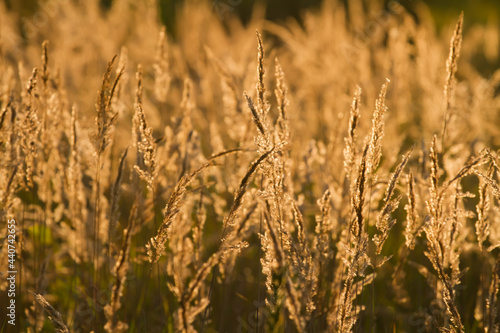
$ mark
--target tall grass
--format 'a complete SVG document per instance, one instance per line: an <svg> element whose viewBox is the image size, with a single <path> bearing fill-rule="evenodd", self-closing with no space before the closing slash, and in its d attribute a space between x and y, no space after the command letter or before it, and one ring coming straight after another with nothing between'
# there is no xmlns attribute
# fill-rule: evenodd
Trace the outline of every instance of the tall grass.
<svg viewBox="0 0 500 333"><path fill-rule="evenodd" d="M305 12L301 22L269 23L258 5L246 26L230 15L222 21L206 2L188 1L179 8L175 37L160 24L156 1L114 1L109 11L94 1L60 3L54 17L23 43L16 42L19 18L0 4L0 218L18 220L18 327L19 331L104 332L499 332L500 239L500 129L500 71L481 76L475 59L499 59L499 31L497 26L468 26L466 12L440 34L435 32L425 7L415 6L413 16L400 5L389 8L354 1L346 8L342 2L326 1L318 12ZM7 246L0 249L1 272L7 271ZM377 12L389 15L371 30ZM0 289L7 290L7 281L1 280Z"/></svg>

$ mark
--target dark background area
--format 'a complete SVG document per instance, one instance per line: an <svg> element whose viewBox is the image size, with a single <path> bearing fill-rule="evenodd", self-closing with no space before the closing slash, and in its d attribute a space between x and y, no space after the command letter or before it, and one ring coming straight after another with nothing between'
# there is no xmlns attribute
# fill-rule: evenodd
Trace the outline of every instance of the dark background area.
<svg viewBox="0 0 500 333"><path fill-rule="evenodd" d="M499 22L500 16L500 0L494 0L406 0L397 1L411 10L418 4L423 2L428 5L432 13L438 28L454 20L462 10L466 13L466 18L469 23L485 23L489 21L494 21ZM304 9L311 8L318 8L322 0L270 0L266 1L244 0L207 0L212 2L214 11L218 9L225 15L230 15L233 13L239 15L244 22L249 19L254 4L258 2L264 2L266 7L266 15L269 20L276 21L282 21L289 17L294 17L300 20L301 14ZM8 8L19 12L24 16L28 16L36 11L40 2L56 1L58 0L2 0L7 4ZM160 0L162 17L167 27L173 29L175 18L175 9L177 5L181 4L186 0ZM104 9L112 5L113 0L101 0ZM350 0L341 0L348 5ZM362 0L365 4L369 1L374 0Z"/></svg>

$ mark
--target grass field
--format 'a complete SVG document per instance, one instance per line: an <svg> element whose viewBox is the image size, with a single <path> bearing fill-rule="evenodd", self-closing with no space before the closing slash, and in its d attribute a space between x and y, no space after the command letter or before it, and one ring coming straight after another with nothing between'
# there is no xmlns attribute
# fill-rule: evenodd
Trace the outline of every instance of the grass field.
<svg viewBox="0 0 500 333"><path fill-rule="evenodd" d="M249 22L243 25L234 14L242 1L186 2L177 8L174 35L162 25L157 1L115 0L107 10L96 1L47 0L31 15L21 16L0 2L0 198L0 312L1 332L495 332L499 332L500 242L500 35L498 20L479 25L468 24L466 11L436 31L429 8L415 1L410 14L400 2L390 0L385 6L359 1L327 1L317 10L304 12L301 22L290 19L277 23L265 20L264 6L255 5Z"/></svg>

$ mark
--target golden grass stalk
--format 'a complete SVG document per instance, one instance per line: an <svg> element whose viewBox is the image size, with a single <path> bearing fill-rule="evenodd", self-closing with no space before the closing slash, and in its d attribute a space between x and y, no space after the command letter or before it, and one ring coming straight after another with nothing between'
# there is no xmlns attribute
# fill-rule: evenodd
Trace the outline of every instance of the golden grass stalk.
<svg viewBox="0 0 500 333"><path fill-rule="evenodd" d="M307 244L307 239L306 234L304 228L304 223L302 214L300 210L295 201L290 199L290 201L292 205L292 209L297 228L297 234L299 242L300 249L306 253L304 254L308 254L309 250L309 248Z"/></svg>
<svg viewBox="0 0 500 333"><path fill-rule="evenodd" d="M273 300L268 298L267 302L276 306L276 302L279 302L279 297L277 297L280 288L283 283L285 294L286 294L285 305L294 324L299 331L304 331L306 326L306 322L301 314L301 303L298 295L293 285L289 275L286 273L287 267L285 254L282 250L282 246L278 240L278 237L271 223L270 211L269 210L270 206L268 205L268 211L265 219L267 230L271 240L264 248L267 260L262 261L263 267L263 271L267 273L268 279L267 284L268 292L273 296Z"/></svg>
<svg viewBox="0 0 500 333"><path fill-rule="evenodd" d="M282 121L286 121L287 115L286 109L289 101L287 99L288 88L285 82L285 78L284 73L280 64L278 58L275 58L275 64L276 62L275 70L276 86L275 93L277 101L277 105L280 118L281 116Z"/></svg>
<svg viewBox="0 0 500 333"><path fill-rule="evenodd" d="M430 151L431 175L430 201L427 204L430 216L429 221L424 225L424 229L427 239L427 250L425 253L436 271L439 279L443 285L442 296L452 323L451 328L453 332L464 332L464 327L458 310L455 301L455 293L454 289L455 285L459 283L458 268L458 254L454 253L451 242L446 240L452 240L454 236L453 225L448 226L448 221L452 222L453 219L447 219L443 214L443 193L439 187L438 176L440 169L438 160L437 143L437 139L434 135ZM447 266L451 267L451 273L447 273ZM450 258L450 260L445 261L445 258ZM458 174L462 174L462 169ZM455 205L455 212L457 208Z"/></svg>
<svg viewBox="0 0 500 333"><path fill-rule="evenodd" d="M475 173L483 179L485 183L489 186L492 193L495 197L500 198L500 186L490 177L486 175L479 171L475 170L474 171Z"/></svg>
<svg viewBox="0 0 500 333"><path fill-rule="evenodd" d="M41 77L43 84L44 88L47 89L47 82L49 78L48 63L49 59L48 58L48 45L49 43L46 39L42 44L42 70Z"/></svg>
<svg viewBox="0 0 500 333"><path fill-rule="evenodd" d="M35 298L35 299L45 310L48 314L50 319L53 324L56 331L56 332L63 333L69 333L69 331L65 323L64 323L60 313L53 308L50 304L42 295L31 292Z"/></svg>
<svg viewBox="0 0 500 333"><path fill-rule="evenodd" d="M128 331L128 326L126 323L122 322L117 319L117 313L121 306L121 299L126 280L127 273L129 268L129 255L133 231L137 217L138 207L138 198L136 198L130 212L127 228L124 231L122 246L114 267L113 270L113 274L115 277L115 283L113 286L111 293L111 301L103 308L107 319L107 322L103 328L108 332L115 332L119 333Z"/></svg>
<svg viewBox="0 0 500 333"><path fill-rule="evenodd" d="M38 74L38 68L35 67L33 70L32 74L27 85L27 94L30 95L31 95L36 86Z"/></svg>
<svg viewBox="0 0 500 333"><path fill-rule="evenodd" d="M203 241L202 237L205 224L207 216L206 210L203 204L203 190L200 190L200 195L199 200L197 205L196 216L196 220L194 221L193 234L193 242L195 247L194 260L195 267L200 267L202 260L202 255Z"/></svg>
<svg viewBox="0 0 500 333"><path fill-rule="evenodd" d="M498 156L496 156L492 153L490 149L486 148L485 150L484 148L484 155L488 157L491 163L496 169L498 171L500 171L500 167L499 163Z"/></svg>
<svg viewBox="0 0 500 333"><path fill-rule="evenodd" d="M137 79L136 99L135 108L136 112L134 116L134 123L137 123L140 135L137 143L138 151L143 154L143 159L144 165L149 169L144 170L138 165L134 165L134 170L138 173L139 177L147 183L149 189L153 191L154 189L154 182L156 177L157 169L156 157L157 151L157 146L156 141L153 136L153 129L148 126L142 104L143 87L142 86L142 66L139 64L136 75Z"/></svg>
<svg viewBox="0 0 500 333"><path fill-rule="evenodd" d="M164 219L157 232L156 236L150 239L150 242L146 245L148 257L150 262L153 263L157 262L163 254L165 250L165 243L169 237L169 231L174 219L178 214L182 203L182 199L186 192L187 188L197 175L207 167L214 165L213 159L241 150L239 149L236 149L219 153L212 156L208 161L204 163L197 169L188 174L184 174L178 182L172 192L164 210ZM253 163L251 169L244 178L237 193L233 206L228 217L234 218L237 210L241 204L242 198L244 193L253 173L260 162L255 165Z"/></svg>
<svg viewBox="0 0 500 333"><path fill-rule="evenodd" d="M2 200L0 203L0 210L2 217L3 218L10 209L12 203L11 198L12 200L12 194L14 190L15 185L15 178L17 174L18 169L18 165L15 165L12 170L6 184L5 183L5 188L2 189Z"/></svg>
<svg viewBox="0 0 500 333"><path fill-rule="evenodd" d="M224 246L227 240L227 236L233 227L234 223L238 216L239 211L243 201L243 197L250 182L254 174L257 170L260 164L264 162L275 150L274 148L264 153L256 160L251 164L245 175L242 179L238 188L235 193L234 200L230 210L227 216L224 220L224 222L221 240Z"/></svg>
<svg viewBox="0 0 500 333"><path fill-rule="evenodd" d="M356 139L356 130L358 126L360 115L359 107L361 95L361 88L357 86L353 100L351 104L350 113L349 125L348 132L348 136L344 139L345 143L344 154L344 170L347 177L350 178L353 172L353 167L357 156Z"/></svg>
<svg viewBox="0 0 500 333"><path fill-rule="evenodd" d="M304 295L301 300L302 304L305 304L306 312L306 319L308 320L312 312L315 310L316 306L313 300L317 292L319 284L318 280L321 275L321 271L320 270L319 277L315 275L313 264L313 257L307 241L307 237L302 213L297 205L296 201L291 198L288 198L292 206L292 209L297 228L298 247L297 252L299 258L299 262L297 264L299 268L299 282ZM329 213L328 207L323 211ZM327 222L325 216L325 222Z"/></svg>
<svg viewBox="0 0 500 333"><path fill-rule="evenodd" d="M70 152L67 175L67 180L69 191L69 207L72 224L72 231L74 235L72 238L74 258L75 262L80 262L82 258L86 258L88 254L86 246L88 234L85 223L87 211L86 207L87 203L82 182L82 176L81 159L78 149L79 138L78 134L78 110L75 104L71 109L70 130Z"/></svg>
<svg viewBox="0 0 500 333"><path fill-rule="evenodd" d="M2 130L3 126L8 110L11 108L13 100L13 96L12 93L10 93L8 101L3 108L0 117L0 131Z"/></svg>
<svg viewBox="0 0 500 333"><path fill-rule="evenodd" d="M381 141L384 135L384 115L387 110L386 101L387 88L390 81L387 78L386 81L382 86L380 93L376 101L375 106L375 110L373 115L371 135L369 145L369 155L367 167L367 174L371 174L373 172L378 168L382 154L382 145Z"/></svg>
<svg viewBox="0 0 500 333"><path fill-rule="evenodd" d="M16 121L17 117L17 110L16 106L13 102L13 93L10 94L8 105L11 112L10 117L10 127L5 131L5 135L6 139L2 139L0 144L5 145L5 151L6 155L5 160L5 165L9 166L18 165L19 161L16 161L18 155L16 145L18 135L17 137L18 122ZM4 117L6 117L6 110L3 114Z"/></svg>
<svg viewBox="0 0 500 333"><path fill-rule="evenodd" d="M245 98L251 111L254 122L257 126L259 134L256 138L256 142L260 153L267 151L272 148L271 135L269 128L267 117L271 107L266 98L266 90L264 80L265 71L264 66L264 59L265 55L263 46L262 37L259 31L257 31L257 50L258 48L257 57L257 83L256 85L257 101L256 107L250 98L244 93Z"/></svg>
<svg viewBox="0 0 500 333"><path fill-rule="evenodd" d="M106 254L109 258L111 246L113 240L116 233L115 226L116 228L116 223L120 216L120 213L118 208L118 204L120 197L121 193L123 176L125 164L126 157L128 152L128 146L122 154L120 158L117 175L113 184L111 188L111 196L110 213L107 240L107 245Z"/></svg>
<svg viewBox="0 0 500 333"><path fill-rule="evenodd" d="M264 115L268 107L265 97L265 93L266 91L264 83L264 77L265 73L264 64L264 60L265 54L263 46L262 37L259 31L256 31L257 38L258 44L258 61L257 72L258 78L256 90L257 90L257 106L261 117Z"/></svg>
<svg viewBox="0 0 500 333"><path fill-rule="evenodd" d="M323 264L326 262L330 254L330 249L331 234L333 233L333 229L332 222L330 216L331 209L332 209L330 201L331 199L331 193L329 189L327 189L317 203L321 211L321 215L316 216L316 225L315 229L316 237L316 248L318 256L318 260L320 265L320 272L321 274Z"/></svg>
<svg viewBox="0 0 500 333"><path fill-rule="evenodd" d="M366 145L363 152L360 165L358 169L358 173L355 184L354 188L354 192L351 198L351 206L353 210L354 214L354 219L351 221L350 228L352 235L355 237L356 241L360 240L364 227L364 222L363 211L365 200L365 190L367 179L367 162L369 147L371 146Z"/></svg>
<svg viewBox="0 0 500 333"><path fill-rule="evenodd" d="M97 116L96 120L97 128L97 132L94 137L96 154L101 155L109 143L109 133L113 124L116 121L117 113L113 113L110 109L111 102L118 83L124 71L124 67L117 76L113 84L110 89L111 79L111 70L117 57L116 54L108 64L107 68L103 76L101 88L99 91L96 103Z"/></svg>
<svg viewBox="0 0 500 333"><path fill-rule="evenodd" d="M117 219L119 218L118 203L121 191L121 182L122 184L124 170L126 159L128 152L128 148L126 148L122 154L119 161L118 172L114 183L113 183L111 196L110 215L110 230L114 229ZM108 238L108 242L110 241Z"/></svg>
<svg viewBox="0 0 500 333"><path fill-rule="evenodd" d="M488 182L484 181L480 181L479 188L479 201L476 207L477 216L477 220L475 224L476 234L480 250L482 251L484 242L487 240L489 233L489 229L490 225L489 221L490 199L488 191L489 187ZM488 178L491 179L493 172L493 168L490 168L490 170Z"/></svg>
<svg viewBox="0 0 500 333"><path fill-rule="evenodd" d="M450 117L450 113L453 101L454 92L456 83L455 74L457 70L458 66L457 65L461 47L462 41L463 16L463 12L462 12L457 23L452 37L450 43L450 50L448 58L446 62L447 75L444 88L445 108L445 116L443 124L442 135L442 141L441 143L443 148L447 127Z"/></svg>
<svg viewBox="0 0 500 333"><path fill-rule="evenodd" d="M164 210L164 219L157 232L157 235L150 239L149 243L146 245L148 257L150 262L153 263L157 262L163 254L165 250L165 244L169 236L170 227L179 212L182 199L187 190L187 188L197 175L206 168L214 164L210 161L208 161L195 170L190 173L183 175L176 185L172 192Z"/></svg>
<svg viewBox="0 0 500 333"><path fill-rule="evenodd" d="M378 215L376 222L376 227L381 234L373 236L373 240L376 246L376 254L380 254L383 246L389 234L389 232L396 222L395 220L391 220L391 214L397 207L402 196L392 199L395 189L403 170L406 165L413 150L413 147L403 158L402 162L398 165L389 182L387 187L383 205Z"/></svg>
<svg viewBox="0 0 500 333"><path fill-rule="evenodd" d="M276 86L275 93L277 104L278 114L279 114L277 122L279 129L278 135L281 142L287 142L289 139L289 135L288 112L287 108L289 103L287 95L288 93L288 87L285 81L284 73L280 64L277 57L275 59L275 64L276 62L275 71Z"/></svg>
<svg viewBox="0 0 500 333"><path fill-rule="evenodd" d="M257 111L254 104L252 100L247 94L248 93L244 92L244 96L247 102L247 104L252 114L252 118L258 129L261 135L264 136L266 135L266 131L261 119L261 117Z"/></svg>
<svg viewBox="0 0 500 333"><path fill-rule="evenodd" d="M430 155L431 168L430 179L431 183L430 192L431 199L429 207L431 211L431 215L435 218L435 222L439 223L441 219L441 207L442 209L441 200L441 196L439 195L438 180L439 165L438 164L437 139L436 135L434 135L432 143L430 150Z"/></svg>
<svg viewBox="0 0 500 333"><path fill-rule="evenodd" d="M101 180L102 158L106 148L110 141L110 133L119 113L114 113L110 106L119 81L124 72L124 68L121 69L117 75L114 82L110 88L111 80L111 75L112 67L117 57L116 54L108 64L102 79L102 84L96 102L96 107L97 115L96 119L97 131L94 135L94 144L96 163L96 169L94 191L94 215L93 226L94 234L93 257L94 266L93 283L97 285L98 283L99 272L98 261L100 248L99 243L100 220L101 208ZM94 291L93 298L94 304L96 301L96 294Z"/></svg>
<svg viewBox="0 0 500 333"><path fill-rule="evenodd" d="M415 182L412 172L409 172L407 179L408 189L407 191L408 203L405 207L406 213L407 213L405 229L405 246L409 249L414 249L415 243L414 243L420 232L421 226L417 221L418 217L416 209L416 203Z"/></svg>
<svg viewBox="0 0 500 333"><path fill-rule="evenodd" d="M34 90L37 84L38 68L34 68L27 86L27 92L29 100L27 105L24 106L26 113L21 124L21 128L23 132L21 139L21 145L25 154L25 171L24 169L27 185L30 189L34 187L33 177L35 172L36 166L35 160L37 155L38 148L39 148L37 144L39 141L38 135L40 130L40 122L36 113L36 107L33 102L34 98Z"/></svg>
<svg viewBox="0 0 500 333"><path fill-rule="evenodd" d="M364 270L369 266L369 260L367 256L367 250L368 244L366 235L359 238L354 245L353 249L348 251L350 254L350 259L346 260L348 268L347 271L347 276L344 282L337 313L337 321L338 325L337 328L339 332L351 332L354 325L357 319L356 315L353 312L354 308L353 303L359 292L361 292L362 288L357 289L356 277L360 276L364 277ZM364 279L358 282L363 282Z"/></svg>
<svg viewBox="0 0 500 333"><path fill-rule="evenodd" d="M365 230L363 213L365 200L365 191L367 179L367 165L368 153L370 145L366 143L358 170L357 178L354 187L354 192L351 199L351 207L353 217L349 228L350 234L348 240L344 245L348 257L343 259L347 267L347 274L345 279L338 306L337 314L336 329L341 332L351 332L357 318L353 311L353 302L356 297L358 292L355 281L357 277L361 277L365 278L364 273L366 268L371 264L367 255L368 243L368 237Z"/></svg>

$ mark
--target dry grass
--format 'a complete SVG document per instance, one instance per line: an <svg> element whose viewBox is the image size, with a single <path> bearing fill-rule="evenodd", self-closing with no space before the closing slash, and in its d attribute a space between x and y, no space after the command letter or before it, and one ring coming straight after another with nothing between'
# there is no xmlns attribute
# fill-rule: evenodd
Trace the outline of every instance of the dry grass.
<svg viewBox="0 0 500 333"><path fill-rule="evenodd" d="M500 130L500 71L482 77L474 61L491 40L478 40L476 31L494 31L498 39L498 27L467 27L467 12L439 36L433 31L426 9L416 8L417 20L399 5L383 12L379 6L345 8L340 2L325 2L319 12L305 12L302 26L292 21L280 25L265 21L258 6L247 26L229 15L222 22L207 3L186 2L179 10L175 38L165 30L152 3L144 1L131 8L127 1L116 0L105 14L95 1L60 3L51 21L38 27L37 35L21 44L16 42L16 16L0 5L0 219L17 219L18 292L17 305L19 331L102 332L438 332L499 332L500 240ZM379 20L374 34L365 29L374 19L367 12L388 14L387 20ZM7 246L0 249L0 267L7 269ZM499 50L488 49L488 58L499 57ZM6 290L8 284L2 279L0 289Z"/></svg>

